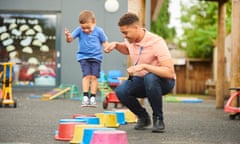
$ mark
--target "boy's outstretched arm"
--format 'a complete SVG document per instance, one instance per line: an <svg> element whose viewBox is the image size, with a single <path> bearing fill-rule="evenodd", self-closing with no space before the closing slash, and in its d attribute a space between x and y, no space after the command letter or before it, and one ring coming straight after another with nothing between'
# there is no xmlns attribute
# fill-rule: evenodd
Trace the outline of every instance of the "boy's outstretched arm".
<svg viewBox="0 0 240 144"><path fill-rule="evenodd" d="M107 48L109 44L109 42L105 41L107 42L103 42L102 45L102 46L105 51L105 48Z"/></svg>
<svg viewBox="0 0 240 144"><path fill-rule="evenodd" d="M124 43L118 42L110 42L112 43L108 43L108 44L105 48L104 46L104 51L105 53L109 53L114 49L118 50L119 52L123 54L128 55L129 53L128 49Z"/></svg>
<svg viewBox="0 0 240 144"><path fill-rule="evenodd" d="M65 28L64 32L65 36L66 42L70 43L71 42L74 40L72 36L71 35L70 31L69 30Z"/></svg>

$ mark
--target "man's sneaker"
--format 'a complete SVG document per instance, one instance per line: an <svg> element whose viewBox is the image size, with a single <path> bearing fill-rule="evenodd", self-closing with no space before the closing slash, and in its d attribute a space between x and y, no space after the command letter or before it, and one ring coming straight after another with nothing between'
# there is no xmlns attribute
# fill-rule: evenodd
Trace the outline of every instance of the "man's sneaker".
<svg viewBox="0 0 240 144"><path fill-rule="evenodd" d="M163 133L165 128L165 126L163 120L159 117L154 116L153 119L153 127L152 132L155 133Z"/></svg>
<svg viewBox="0 0 240 144"><path fill-rule="evenodd" d="M89 105L89 98L87 96L83 96L82 105L85 106Z"/></svg>
<svg viewBox="0 0 240 144"><path fill-rule="evenodd" d="M96 99L93 95L91 98L90 96L90 105L95 106L96 106Z"/></svg>
<svg viewBox="0 0 240 144"><path fill-rule="evenodd" d="M151 121L149 117L144 117L146 118L138 118L138 120L136 126L133 128L136 130L143 130L147 128L151 123Z"/></svg>

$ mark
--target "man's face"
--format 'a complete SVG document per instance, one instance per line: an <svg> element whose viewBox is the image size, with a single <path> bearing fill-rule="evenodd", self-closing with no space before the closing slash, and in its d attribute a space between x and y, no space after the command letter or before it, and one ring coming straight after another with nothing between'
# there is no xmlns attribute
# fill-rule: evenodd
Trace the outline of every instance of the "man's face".
<svg viewBox="0 0 240 144"><path fill-rule="evenodd" d="M91 22L93 21L85 23L84 24L80 24L80 27L83 29L81 30L87 34L89 34L93 31L95 24L95 22Z"/></svg>
<svg viewBox="0 0 240 144"><path fill-rule="evenodd" d="M131 43L135 42L137 38L138 34L137 33L137 27L134 25L127 25L125 26L120 26L120 30L123 35L123 37L129 41Z"/></svg>

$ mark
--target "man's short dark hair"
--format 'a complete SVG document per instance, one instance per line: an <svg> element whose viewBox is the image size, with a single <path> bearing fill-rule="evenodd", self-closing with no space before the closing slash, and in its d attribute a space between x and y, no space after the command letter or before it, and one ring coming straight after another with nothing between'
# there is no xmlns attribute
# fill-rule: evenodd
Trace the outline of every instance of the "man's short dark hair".
<svg viewBox="0 0 240 144"><path fill-rule="evenodd" d="M133 13L127 12L129 13L124 14L120 19L118 23L118 26L130 25L136 23L140 22L139 21L139 19L137 15Z"/></svg>

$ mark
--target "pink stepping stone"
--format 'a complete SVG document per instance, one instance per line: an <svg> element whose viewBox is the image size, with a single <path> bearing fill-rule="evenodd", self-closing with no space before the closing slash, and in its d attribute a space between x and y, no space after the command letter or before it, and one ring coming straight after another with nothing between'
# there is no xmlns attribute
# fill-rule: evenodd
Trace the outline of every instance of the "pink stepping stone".
<svg viewBox="0 0 240 144"><path fill-rule="evenodd" d="M90 144L128 144L128 140L126 132L121 130L109 131L104 131L98 130L100 131L94 131L94 133L91 141Z"/></svg>

